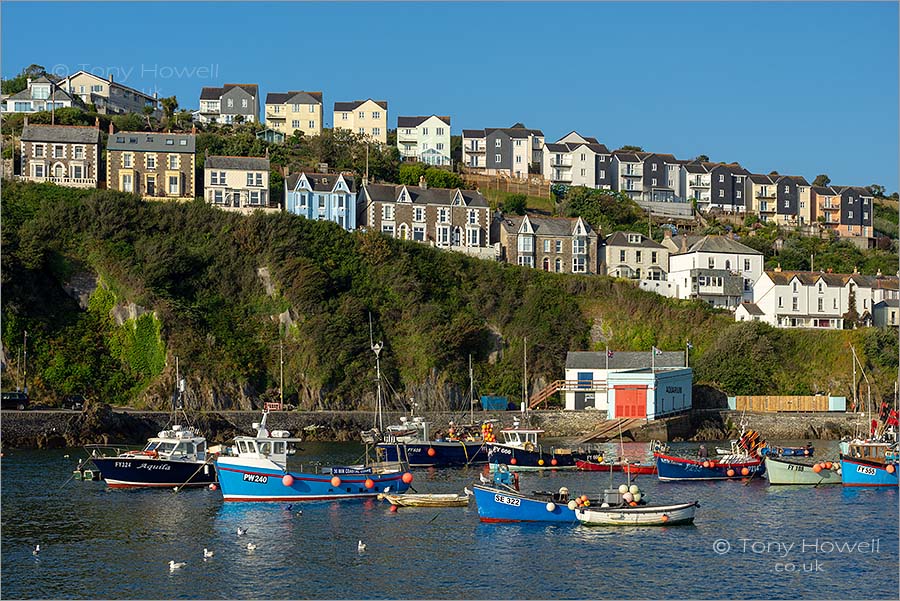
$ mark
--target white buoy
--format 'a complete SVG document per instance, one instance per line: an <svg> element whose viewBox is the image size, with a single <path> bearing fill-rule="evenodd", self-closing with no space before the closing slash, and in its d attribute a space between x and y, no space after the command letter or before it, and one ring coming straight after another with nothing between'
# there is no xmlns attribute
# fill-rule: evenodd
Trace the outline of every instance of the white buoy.
<svg viewBox="0 0 900 601"><path fill-rule="evenodd" d="M635 502L639 502L642 497L642 494L639 492L633 494L633 499Z"/></svg>
<svg viewBox="0 0 900 601"><path fill-rule="evenodd" d="M606 508L610 507L609 503L604 502L604 503L601 504L601 508Z"/></svg>
<svg viewBox="0 0 900 601"><path fill-rule="evenodd" d="M248 543L247 546L247 550L250 551L254 551L257 547L257 545L253 543Z"/></svg>
<svg viewBox="0 0 900 601"><path fill-rule="evenodd" d="M570 500L567 505L568 509L573 511L576 509L577 505L576 501L572 500Z"/></svg>
<svg viewBox="0 0 900 601"><path fill-rule="evenodd" d="M205 558L209 558L214 556L214 552L210 551L206 548L204 548L203 551L203 557Z"/></svg>
<svg viewBox="0 0 900 601"><path fill-rule="evenodd" d="M627 484L623 484L619 486L619 493L622 494L626 493L630 490Z"/></svg>
<svg viewBox="0 0 900 601"><path fill-rule="evenodd" d="M630 502L634 500L633 494L629 492L627 492L623 494L623 500L627 502Z"/></svg>
<svg viewBox="0 0 900 601"><path fill-rule="evenodd" d="M546 504L546 508L548 512L554 512L556 508L556 504L555 503L551 501Z"/></svg>
<svg viewBox="0 0 900 601"><path fill-rule="evenodd" d="M629 488L628 491L632 493L633 494L639 493L639 488L636 484L632 484Z"/></svg>

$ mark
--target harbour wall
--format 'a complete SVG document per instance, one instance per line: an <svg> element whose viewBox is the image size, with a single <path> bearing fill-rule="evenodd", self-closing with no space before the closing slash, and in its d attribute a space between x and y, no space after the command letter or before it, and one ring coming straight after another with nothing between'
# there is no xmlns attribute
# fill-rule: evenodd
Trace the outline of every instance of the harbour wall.
<svg viewBox="0 0 900 601"><path fill-rule="evenodd" d="M169 413L120 410L101 405L87 407L84 412L62 411L0 411L0 444L4 448L55 448L81 446L88 443L141 445L171 422ZM770 440L835 439L854 434L858 427L865 429L866 419L858 414L836 413L747 413L718 409L699 409L690 412L650 422L622 434L626 440L644 441L723 440L736 438L743 415L748 425ZM272 412L268 419L268 428L286 430L310 440L335 441L359 441L359 432L373 427L374 413L358 411L290 412ZM583 437L599 429L606 419L606 412L549 410L529 412L530 425L543 429L546 437ZM260 411L222 411L191 415L191 423L214 444L228 443L235 435L253 433L252 424L260 420ZM424 416L432 425L432 432L448 429L450 420L468 421L468 414L462 419L458 413L429 413ZM475 423L495 418L505 427L511 425L518 411L476 412ZM401 413L385 413L384 424L398 423Z"/></svg>

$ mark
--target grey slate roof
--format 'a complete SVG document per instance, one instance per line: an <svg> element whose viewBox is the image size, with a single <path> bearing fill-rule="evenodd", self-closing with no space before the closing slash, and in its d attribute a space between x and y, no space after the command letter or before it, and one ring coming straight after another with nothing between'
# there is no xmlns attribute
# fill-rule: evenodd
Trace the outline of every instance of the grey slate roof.
<svg viewBox="0 0 900 601"><path fill-rule="evenodd" d="M220 87L204 87L201 89L200 100L217 100L221 97L224 92L224 88Z"/></svg>
<svg viewBox="0 0 900 601"><path fill-rule="evenodd" d="M811 189L818 195L836 196L840 193L832 187L812 186Z"/></svg>
<svg viewBox="0 0 900 601"><path fill-rule="evenodd" d="M216 100L232 88L238 87L255 97L258 97L258 84L225 84L221 87L203 87L201 90L200 100Z"/></svg>
<svg viewBox="0 0 900 601"><path fill-rule="evenodd" d="M107 145L108 150L173 153L194 153L196 138L194 134L184 134L149 132L117 132L109 135Z"/></svg>
<svg viewBox="0 0 900 601"><path fill-rule="evenodd" d="M612 155L618 158L619 161L624 162L628 162L635 163L640 162L638 155L634 153L626 151L620 151L616 150L618 151L613 151Z"/></svg>
<svg viewBox="0 0 900 601"><path fill-rule="evenodd" d="M757 304L750 302L744 302L739 306L742 307L751 315L763 316L764 312L759 308Z"/></svg>
<svg viewBox="0 0 900 601"><path fill-rule="evenodd" d="M687 163L683 165L683 166L688 173L696 173L703 174L708 172L707 168L702 165L694 163Z"/></svg>
<svg viewBox="0 0 900 601"><path fill-rule="evenodd" d="M279 93L271 92L267 94L265 104L322 104L322 92L290 91L286 93Z"/></svg>
<svg viewBox="0 0 900 601"><path fill-rule="evenodd" d="M247 157L225 156L210 156L205 159L204 168L217 169L226 169L256 171L268 171L270 167L270 163L269 159L262 157Z"/></svg>
<svg viewBox="0 0 900 601"><path fill-rule="evenodd" d="M793 180L799 185L808 186L810 185L806 178L802 176L784 176Z"/></svg>
<svg viewBox="0 0 900 601"><path fill-rule="evenodd" d="M531 225L535 235L567 237L572 235L576 223L578 218L544 217L528 214L527 216ZM518 233L525 216L504 216L501 223L502 227L510 234L514 235ZM589 235L593 233L591 226L587 222L583 222L586 231Z"/></svg>
<svg viewBox="0 0 900 601"><path fill-rule="evenodd" d="M368 99L364 100L358 100L350 102L334 102L334 111L343 112L352 111L366 102L372 99ZM374 101L377 105L386 110L388 105L387 101Z"/></svg>
<svg viewBox="0 0 900 601"><path fill-rule="evenodd" d="M607 237L605 242L606 246L624 246L633 247L637 246L647 248L666 250L664 246L641 234L634 232L623 232L619 231L611 234ZM629 242L629 234L635 234L639 235L641 239L640 242L636 243Z"/></svg>
<svg viewBox="0 0 900 601"><path fill-rule="evenodd" d="M611 153L610 152L607 147L603 144L596 142L592 142L586 145L593 151L598 154L603 154L607 155Z"/></svg>
<svg viewBox="0 0 900 601"><path fill-rule="evenodd" d="M416 127L433 116L444 122L448 127L450 124L450 116L427 115L429 116L398 116L398 127Z"/></svg>
<svg viewBox="0 0 900 601"><path fill-rule="evenodd" d="M313 190L326 192L332 190L338 177L342 176L348 187L351 192L356 192L355 182L355 178L351 176L334 173L330 174L325 174L310 172L305 172L306 178L312 185ZM286 183L287 188L291 190L295 189L300 177L304 172L301 172L291 175L287 178Z"/></svg>
<svg viewBox="0 0 900 601"><path fill-rule="evenodd" d="M50 82L51 86L51 96L45 100L77 102L73 96L64 90L55 83L50 81L47 77L42 76L32 81L32 84L39 83L45 84ZM7 97L10 100L32 100L31 91L30 87Z"/></svg>
<svg viewBox="0 0 900 601"><path fill-rule="evenodd" d="M463 138L484 138L486 135L485 129L463 129Z"/></svg>
<svg viewBox="0 0 900 601"><path fill-rule="evenodd" d="M749 176L750 180L754 183L761 184L770 184L774 183L773 179L769 175L755 174L750 174Z"/></svg>
<svg viewBox="0 0 900 601"><path fill-rule="evenodd" d="M472 190L433 188L421 188L417 186L405 186L413 204L451 205L457 191L461 193L467 207L488 207L488 203L480 192ZM372 202L396 202L404 186L389 184L368 184L363 187L363 192Z"/></svg>
<svg viewBox="0 0 900 601"><path fill-rule="evenodd" d="M900 307L900 299L885 299L880 301L873 306L875 307L892 307L896 308Z"/></svg>
<svg viewBox="0 0 900 601"><path fill-rule="evenodd" d="M719 236L707 235L690 247L688 252L731 253L761 255L762 253L727 237Z"/></svg>
<svg viewBox="0 0 900 601"><path fill-rule="evenodd" d="M100 137L99 129L95 127L79 126L38 125L29 124L24 125L21 140L38 142L86 144L98 144Z"/></svg>
<svg viewBox="0 0 900 601"><path fill-rule="evenodd" d="M565 369L605 369L608 361L609 369L637 369L650 368L652 364L659 368L684 367L684 351L662 351L662 354L651 357L651 350L641 352L623 351L613 351L612 357L607 357L606 351L596 352L585 352L571 351L567 353Z"/></svg>
<svg viewBox="0 0 900 601"><path fill-rule="evenodd" d="M551 143L544 144L548 150L552 152L569 152L569 147L567 144Z"/></svg>

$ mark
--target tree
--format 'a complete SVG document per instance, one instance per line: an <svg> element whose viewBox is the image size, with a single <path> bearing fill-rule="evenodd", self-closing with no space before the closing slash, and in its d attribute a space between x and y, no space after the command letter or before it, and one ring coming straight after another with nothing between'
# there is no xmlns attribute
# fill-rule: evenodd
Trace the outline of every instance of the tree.
<svg viewBox="0 0 900 601"><path fill-rule="evenodd" d="M142 110L142 112L146 119L147 123L147 128L149 132L152 128L150 118L154 111L153 106L145 105Z"/></svg>
<svg viewBox="0 0 900 601"><path fill-rule="evenodd" d="M866 188L869 190L869 191L873 196L882 198L885 197L886 191L885 187L881 185L876 184L872 184Z"/></svg>
<svg viewBox="0 0 900 601"><path fill-rule="evenodd" d="M505 213L513 213L519 215L524 215L527 207L527 196L524 194L509 194L504 200L500 209Z"/></svg>
<svg viewBox="0 0 900 601"><path fill-rule="evenodd" d="M723 329L717 337L713 348L701 355L695 365L697 381L711 382L730 395L760 394L769 390L772 385L772 379L778 365L777 355L769 337L773 333L771 326L758 322L739 322Z"/></svg>
<svg viewBox="0 0 900 601"><path fill-rule="evenodd" d="M176 111L178 107L178 103L175 96L162 98L161 102L163 109L165 118L167 123L170 123L174 117Z"/></svg>
<svg viewBox="0 0 900 601"><path fill-rule="evenodd" d="M416 162L407 162L400 165L398 172L398 183L411 186L418 185L421 178L425 176L427 168L424 164Z"/></svg>
<svg viewBox="0 0 900 601"><path fill-rule="evenodd" d="M774 170L769 173L770 176L774 176L781 175L776 171Z"/></svg>
<svg viewBox="0 0 900 601"><path fill-rule="evenodd" d="M709 162L710 158L706 155L702 154L697 156L694 160L698 162Z"/></svg>
<svg viewBox="0 0 900 601"><path fill-rule="evenodd" d="M1 86L3 94L14 94L27 89L27 81L29 78L34 79L48 74L42 65L33 64L23 69L21 73L14 77L3 81Z"/></svg>
<svg viewBox="0 0 900 601"><path fill-rule="evenodd" d="M455 173L442 169L433 167L426 170L425 175L427 186L434 188L462 188L464 184L461 176Z"/></svg>
<svg viewBox="0 0 900 601"><path fill-rule="evenodd" d="M618 149L624 151L637 152L641 152L643 151L642 147L633 145L625 145Z"/></svg>
<svg viewBox="0 0 900 601"><path fill-rule="evenodd" d="M828 186L831 181L830 177L826 174L819 174L813 181L813 186Z"/></svg>

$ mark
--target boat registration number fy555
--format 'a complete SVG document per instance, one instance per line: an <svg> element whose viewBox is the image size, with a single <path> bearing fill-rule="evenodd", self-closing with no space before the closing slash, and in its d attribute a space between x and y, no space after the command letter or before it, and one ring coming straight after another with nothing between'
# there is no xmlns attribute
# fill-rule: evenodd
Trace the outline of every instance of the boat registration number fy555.
<svg viewBox="0 0 900 601"><path fill-rule="evenodd" d="M495 502L505 504L512 506L520 506L521 500L518 498L509 497L504 495L499 494L495 494Z"/></svg>
<svg viewBox="0 0 900 601"><path fill-rule="evenodd" d="M857 465L857 472L868 475L876 475L876 469L872 467Z"/></svg>
<svg viewBox="0 0 900 601"><path fill-rule="evenodd" d="M268 475L262 475L245 473L243 476L243 481L254 483L259 483L266 484L268 480Z"/></svg>

